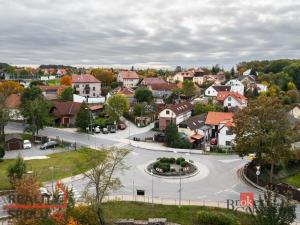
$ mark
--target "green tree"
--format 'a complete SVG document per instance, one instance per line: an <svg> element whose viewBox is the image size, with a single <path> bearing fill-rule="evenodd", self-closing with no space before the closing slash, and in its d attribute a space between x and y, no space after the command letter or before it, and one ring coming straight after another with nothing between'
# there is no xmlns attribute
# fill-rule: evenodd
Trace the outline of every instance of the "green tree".
<svg viewBox="0 0 300 225"><path fill-rule="evenodd" d="M167 146L171 146L174 141L179 139L178 129L175 123L172 122L168 124L165 130L165 142Z"/></svg>
<svg viewBox="0 0 300 225"><path fill-rule="evenodd" d="M193 108L193 115L199 115L203 113L206 113L210 111L217 111L217 108L212 104L203 104L199 102L195 103L195 104Z"/></svg>
<svg viewBox="0 0 300 225"><path fill-rule="evenodd" d="M0 147L0 162L1 160L5 155L5 150L3 146L1 144Z"/></svg>
<svg viewBox="0 0 300 225"><path fill-rule="evenodd" d="M35 99L27 101L22 105L22 113L25 118L30 125L32 132L33 135L38 134L39 130L44 128L45 125L49 124L51 119L49 115L50 106L46 100L44 100L44 98L39 97Z"/></svg>
<svg viewBox="0 0 300 225"><path fill-rule="evenodd" d="M134 107L133 111L135 116L141 116L146 114L145 104L141 103L138 103L134 105Z"/></svg>
<svg viewBox="0 0 300 225"><path fill-rule="evenodd" d="M193 97L191 96L195 95L195 87L193 81L187 80L185 80L182 85L182 93L187 97Z"/></svg>
<svg viewBox="0 0 300 225"><path fill-rule="evenodd" d="M92 168L90 171L86 172L83 169L82 171L84 175L87 179L88 183L86 187L86 191L84 194L86 202L90 203L91 208L96 216L99 225L105 225L106 223L103 210L103 203L108 194L112 191L118 190L121 186L121 182L119 178L114 175L115 171L122 171L128 168L126 166L124 163L124 159L129 152L129 150L121 148L112 147L110 148L104 148L100 150L108 153L104 161L96 155L91 155L88 161ZM92 187L96 191L89 191Z"/></svg>
<svg viewBox="0 0 300 225"><path fill-rule="evenodd" d="M254 208L251 212L252 222L253 225L288 225L293 223L296 218L295 210L297 205L291 203L289 198L280 197L275 193L269 191L264 193L264 197L259 196L259 200L255 202Z"/></svg>
<svg viewBox="0 0 300 225"><path fill-rule="evenodd" d="M291 81L289 82L288 82L287 86L287 90L292 90L296 89L296 85Z"/></svg>
<svg viewBox="0 0 300 225"><path fill-rule="evenodd" d="M176 66L175 71L175 73L182 72L182 67L180 66Z"/></svg>
<svg viewBox="0 0 300 225"><path fill-rule="evenodd" d="M121 116L123 116L124 113L128 111L129 107L129 104L127 99L124 95L118 94L111 96L108 100L108 105L106 108L108 115L115 119L115 120L119 120Z"/></svg>
<svg viewBox="0 0 300 225"><path fill-rule="evenodd" d="M14 164L9 166L7 171L7 175L9 179L12 186L13 187L14 187L17 181L21 179L26 172L26 166L25 162L21 156L20 154L19 154Z"/></svg>
<svg viewBox="0 0 300 225"><path fill-rule="evenodd" d="M151 91L147 88L141 87L142 88L137 88L135 91L135 96L134 96L137 100L139 102L148 102L148 103L152 101L153 100L153 96Z"/></svg>
<svg viewBox="0 0 300 225"><path fill-rule="evenodd" d="M85 131L85 130L91 123L90 111L87 104L84 101L80 106L80 108L77 114L75 125L83 131Z"/></svg>
<svg viewBox="0 0 300 225"><path fill-rule="evenodd" d="M241 155L247 155L250 153L256 153L257 160L261 162L266 162L270 164L270 171L269 182L272 183L275 162L278 162L283 159L288 159L290 155L290 148L293 141L294 133L291 129L286 112L279 99L265 96L259 96L256 100L252 101L247 107L242 110L237 111L234 116L234 121L235 125L232 129L236 135L235 140L236 145L235 148L236 152Z"/></svg>
<svg viewBox="0 0 300 225"><path fill-rule="evenodd" d="M296 62L284 68L284 72L285 72L291 76L293 80L293 81L296 85L298 90L299 88L300 90L300 62Z"/></svg>
<svg viewBox="0 0 300 225"><path fill-rule="evenodd" d="M29 88L25 88L21 96L21 100L22 104L24 104L28 101L32 101L36 99L37 98L38 98L42 97L42 93L41 89L35 86L33 86Z"/></svg>
<svg viewBox="0 0 300 225"><path fill-rule="evenodd" d="M60 95L60 99L68 101L73 101L73 97L74 89L72 87L68 87L66 88L62 91Z"/></svg>

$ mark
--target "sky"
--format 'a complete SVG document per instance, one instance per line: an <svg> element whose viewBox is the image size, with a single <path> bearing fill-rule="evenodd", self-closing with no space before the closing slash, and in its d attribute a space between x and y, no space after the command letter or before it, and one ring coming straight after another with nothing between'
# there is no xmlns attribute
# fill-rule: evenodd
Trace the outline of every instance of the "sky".
<svg viewBox="0 0 300 225"><path fill-rule="evenodd" d="M300 58L300 1L292 0L166 0L0 0L0 61L18 65L60 64L71 65L122 67L130 67L173 68L179 65L185 67L209 66L219 64L229 67L244 60L291 58Z"/></svg>

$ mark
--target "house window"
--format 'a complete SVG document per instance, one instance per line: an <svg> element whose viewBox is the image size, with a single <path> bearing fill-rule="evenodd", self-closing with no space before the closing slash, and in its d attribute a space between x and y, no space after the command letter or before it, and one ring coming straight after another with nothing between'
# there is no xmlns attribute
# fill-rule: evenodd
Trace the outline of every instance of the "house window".
<svg viewBox="0 0 300 225"><path fill-rule="evenodd" d="M210 91L208 91L208 94L210 94Z"/></svg>
<svg viewBox="0 0 300 225"><path fill-rule="evenodd" d="M93 91L95 91L95 87L93 87Z"/></svg>
<svg viewBox="0 0 300 225"><path fill-rule="evenodd" d="M166 114L169 115L170 113L170 111L168 110L166 110Z"/></svg>
<svg viewBox="0 0 300 225"><path fill-rule="evenodd" d="M231 145L231 141L227 141L225 142L226 146L230 146Z"/></svg>
<svg viewBox="0 0 300 225"><path fill-rule="evenodd" d="M232 135L233 134L231 130L226 130L226 135Z"/></svg>
<svg viewBox="0 0 300 225"><path fill-rule="evenodd" d="M231 97L228 97L228 101L231 101Z"/></svg>
<svg viewBox="0 0 300 225"><path fill-rule="evenodd" d="M95 97L95 93L93 93L94 98Z"/></svg>
<svg viewBox="0 0 300 225"><path fill-rule="evenodd" d="M228 103L229 108L231 105L231 103Z"/></svg>

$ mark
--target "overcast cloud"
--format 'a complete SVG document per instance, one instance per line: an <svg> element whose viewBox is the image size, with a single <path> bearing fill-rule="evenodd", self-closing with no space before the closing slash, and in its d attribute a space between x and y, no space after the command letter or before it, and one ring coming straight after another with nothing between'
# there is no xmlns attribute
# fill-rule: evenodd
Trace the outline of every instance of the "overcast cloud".
<svg viewBox="0 0 300 225"><path fill-rule="evenodd" d="M6 62L14 64L50 64L127 66L131 65L156 67L177 66L195 66L216 64L231 65L244 60L261 59L292 58L300 58L300 1L288 0L198 0L0 0L0 62Z"/></svg>

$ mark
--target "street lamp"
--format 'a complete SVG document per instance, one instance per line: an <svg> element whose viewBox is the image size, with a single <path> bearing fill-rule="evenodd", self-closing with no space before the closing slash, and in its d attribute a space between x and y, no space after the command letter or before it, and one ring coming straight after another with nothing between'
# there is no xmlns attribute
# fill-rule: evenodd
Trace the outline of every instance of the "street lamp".
<svg viewBox="0 0 300 225"><path fill-rule="evenodd" d="M257 182L257 186L258 184L258 178L261 172L260 171L261 166L260 168L260 166L256 166L256 170Z"/></svg>
<svg viewBox="0 0 300 225"><path fill-rule="evenodd" d="M151 169L151 173L150 173L152 177L152 192L151 190L152 194L152 205L154 202L154 174L153 169Z"/></svg>
<svg viewBox="0 0 300 225"><path fill-rule="evenodd" d="M179 175L180 179L178 180L180 180L179 185L179 207L181 207L182 190L182 170L181 172L182 168L182 160L180 160L179 169ZM172 151L176 154L178 153L176 150ZM189 156L191 154L187 153L184 155ZM179 153L182 158L183 154L181 154Z"/></svg>

